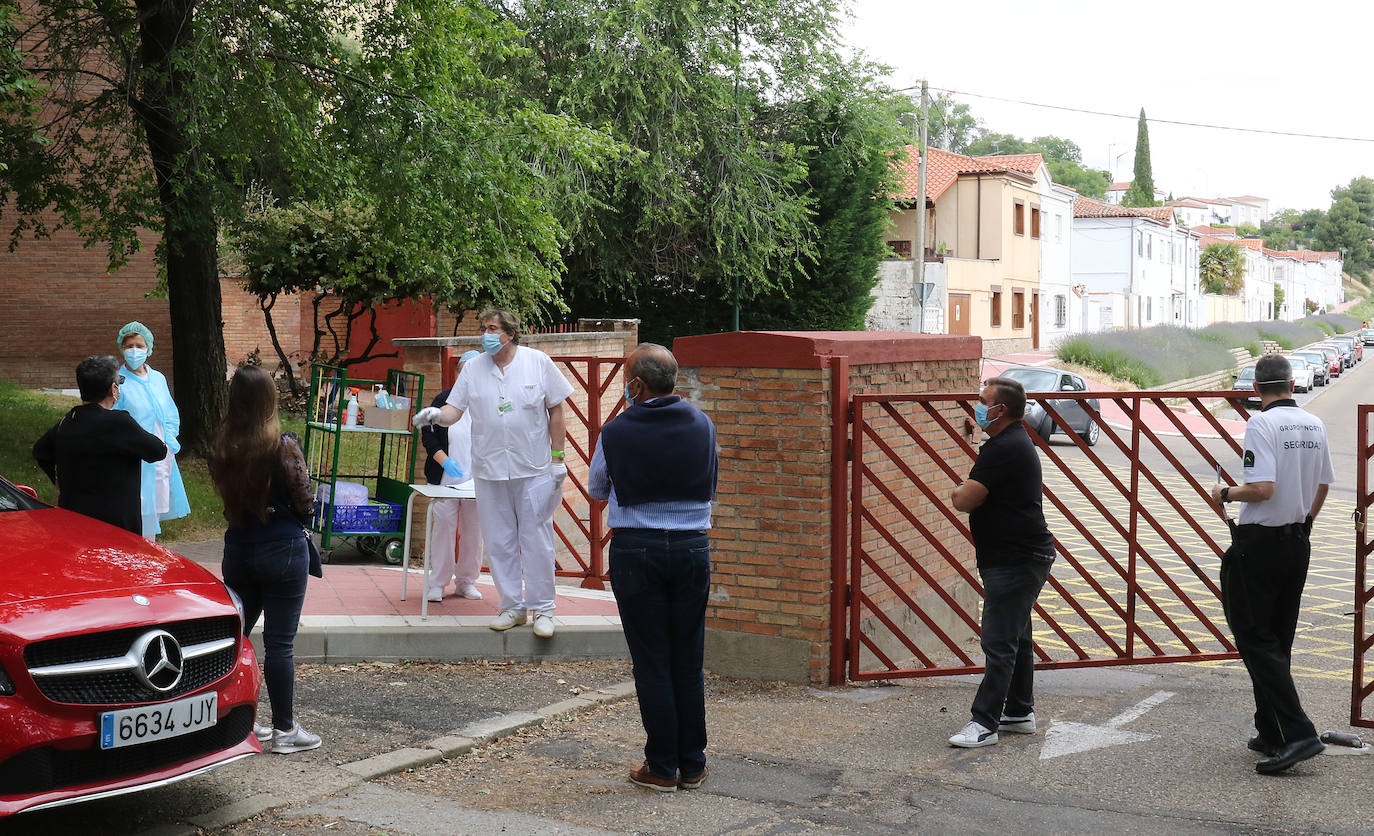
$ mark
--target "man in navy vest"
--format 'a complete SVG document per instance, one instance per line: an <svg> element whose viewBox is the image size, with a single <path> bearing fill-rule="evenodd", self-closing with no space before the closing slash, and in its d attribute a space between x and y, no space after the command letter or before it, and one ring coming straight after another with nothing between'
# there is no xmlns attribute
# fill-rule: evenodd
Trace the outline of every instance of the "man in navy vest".
<svg viewBox="0 0 1374 836"><path fill-rule="evenodd" d="M647 343L637 346L625 360L627 410L602 427L590 466L589 489L592 497L608 501L608 521L613 530L609 553L610 576L632 662L642 720L646 733L645 762L628 776L634 784L662 792L698 788L705 779L704 619L710 580L709 533L717 475L717 449L714 425L708 417L674 393L678 366L672 354L663 346Z"/></svg>

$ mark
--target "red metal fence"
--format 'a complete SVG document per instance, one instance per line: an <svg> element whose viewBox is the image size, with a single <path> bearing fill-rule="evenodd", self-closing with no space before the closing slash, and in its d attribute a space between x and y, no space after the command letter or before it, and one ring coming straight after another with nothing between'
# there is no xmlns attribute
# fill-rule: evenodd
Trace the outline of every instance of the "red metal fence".
<svg viewBox="0 0 1374 836"><path fill-rule="evenodd" d="M1354 625L1351 712L1350 725L1374 729L1374 718L1365 711L1364 702L1374 691L1374 682L1369 673L1374 665L1366 664L1374 639L1366 619L1366 610L1374 591L1371 587L1367 572L1371 543L1367 523L1370 501L1369 464L1372 452L1369 429L1370 416L1374 413L1374 405L1362 404L1357 407L1357 434L1356 473Z"/></svg>
<svg viewBox="0 0 1374 836"><path fill-rule="evenodd" d="M1042 456L1045 508L1059 558L1034 613L1037 665L1040 669L1239 658L1225 630L1216 577L1229 534L1221 511L1210 503L1210 488L1221 469L1239 474L1240 444L1210 409L1229 404L1243 420L1248 414L1234 392L1060 392L1031 396L1047 420L1086 431L1082 434L1055 432L1050 443L1030 429ZM845 643L848 679L864 680L980 672L978 637L982 589L977 576L966 518L950 505L951 490L965 479L978 452L967 432L977 395L854 395L851 412L849 549L840 555L848 574L844 610L833 613L833 641ZM1169 404L1189 406L1194 414L1186 419Z"/></svg>
<svg viewBox="0 0 1374 836"><path fill-rule="evenodd" d="M555 533L563 547L559 550L557 575L583 578L583 587L603 588L607 579L605 552L611 533L605 522L605 502L592 499L587 490L586 479L601 427L625 408L623 387L618 383L623 360L588 356L562 356L552 358L574 384L574 392L565 403L565 418L567 429L566 459L569 473L561 510L555 514Z"/></svg>

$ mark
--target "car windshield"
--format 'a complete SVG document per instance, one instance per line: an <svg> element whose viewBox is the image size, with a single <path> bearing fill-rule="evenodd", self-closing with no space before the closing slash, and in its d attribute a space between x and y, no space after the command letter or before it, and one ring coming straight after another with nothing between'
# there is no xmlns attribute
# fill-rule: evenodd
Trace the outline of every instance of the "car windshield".
<svg viewBox="0 0 1374 836"><path fill-rule="evenodd" d="M1237 377L1237 382L1246 381L1253 381L1255 373L1255 366L1247 366L1241 370Z"/></svg>
<svg viewBox="0 0 1374 836"><path fill-rule="evenodd" d="M0 512L32 510L48 507L46 504L34 499L16 488L13 484L0 477Z"/></svg>
<svg viewBox="0 0 1374 836"><path fill-rule="evenodd" d="M1022 384L1025 390L1029 392L1038 392L1057 391L1060 372L1042 369L1024 368L1013 368L1002 372L1001 376L1013 379Z"/></svg>
<svg viewBox="0 0 1374 836"><path fill-rule="evenodd" d="M1306 369L1308 364L1306 358L1295 356L1289 357L1290 366L1294 369Z"/></svg>

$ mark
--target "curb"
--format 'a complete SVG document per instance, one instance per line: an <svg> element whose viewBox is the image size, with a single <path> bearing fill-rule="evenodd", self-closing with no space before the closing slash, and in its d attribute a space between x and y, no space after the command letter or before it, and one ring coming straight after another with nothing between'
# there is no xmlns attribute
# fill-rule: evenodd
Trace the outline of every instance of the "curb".
<svg viewBox="0 0 1374 836"><path fill-rule="evenodd" d="M419 768L470 752L473 748L504 738L522 729L540 725L558 717L579 714L600 706L619 702L635 694L634 681L626 681L551 704L536 710L511 712L475 722L416 746L402 748L338 766L343 775L337 785L329 789L331 793L407 770ZM193 836L201 830L228 827L272 810L313 799L285 798L269 794L259 794L235 801L180 823L158 825L141 832L139 836Z"/></svg>

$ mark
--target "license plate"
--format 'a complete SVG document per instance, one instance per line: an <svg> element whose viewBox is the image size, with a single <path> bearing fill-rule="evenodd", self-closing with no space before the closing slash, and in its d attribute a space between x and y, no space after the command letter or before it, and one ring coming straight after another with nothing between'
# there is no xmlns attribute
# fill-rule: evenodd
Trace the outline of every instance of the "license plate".
<svg viewBox="0 0 1374 836"><path fill-rule="evenodd" d="M182 735L213 726L217 723L217 693L211 692L171 702L103 713L99 715L100 731L100 749L108 749L138 744Z"/></svg>

